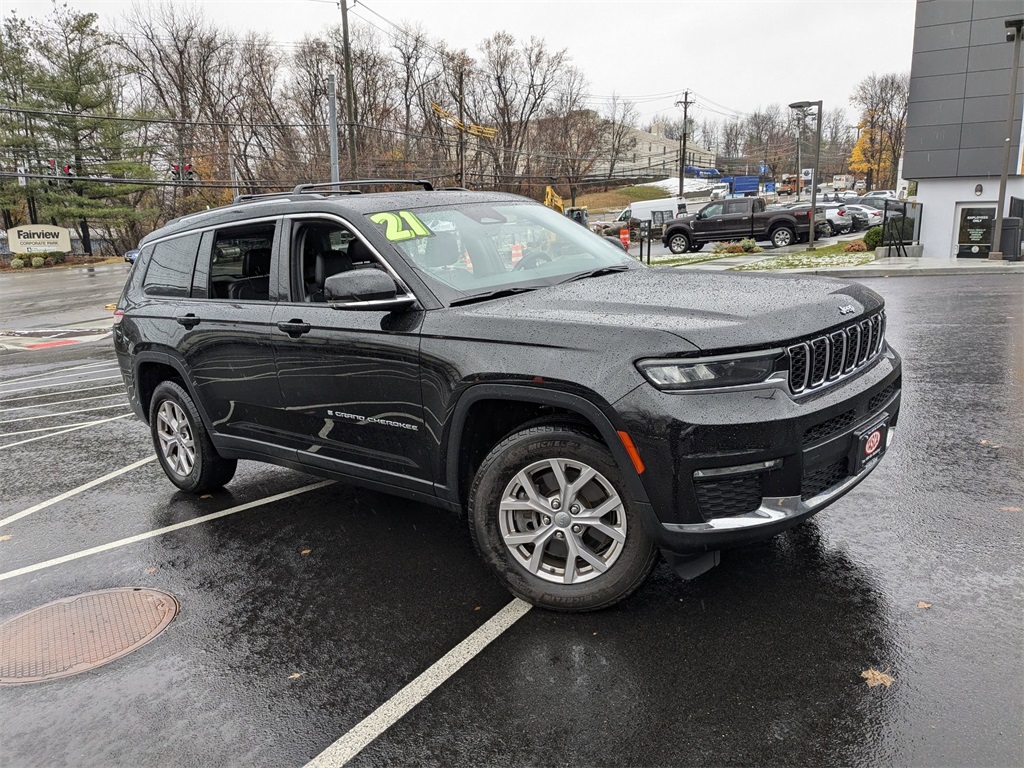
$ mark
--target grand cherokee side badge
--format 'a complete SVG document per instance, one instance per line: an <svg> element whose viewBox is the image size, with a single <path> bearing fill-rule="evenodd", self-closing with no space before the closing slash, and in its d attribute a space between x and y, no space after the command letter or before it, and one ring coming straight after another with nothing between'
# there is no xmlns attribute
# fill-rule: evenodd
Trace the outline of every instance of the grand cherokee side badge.
<svg viewBox="0 0 1024 768"><path fill-rule="evenodd" d="M838 308L839 313L842 315L846 315L851 314L855 312L855 307L851 305L843 305Z"/></svg>

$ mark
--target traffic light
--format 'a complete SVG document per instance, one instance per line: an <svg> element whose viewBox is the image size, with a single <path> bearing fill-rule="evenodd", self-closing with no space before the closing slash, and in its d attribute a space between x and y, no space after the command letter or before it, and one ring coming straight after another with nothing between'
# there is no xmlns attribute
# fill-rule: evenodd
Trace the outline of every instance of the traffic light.
<svg viewBox="0 0 1024 768"><path fill-rule="evenodd" d="M61 171L63 176L67 177L71 177L75 176L75 172L73 167L69 165L63 165Z"/></svg>
<svg viewBox="0 0 1024 768"><path fill-rule="evenodd" d="M184 181L188 182L193 183L198 179L197 175L191 164L185 164L184 167L182 176Z"/></svg>
<svg viewBox="0 0 1024 768"><path fill-rule="evenodd" d="M53 159L48 159L46 168L44 170L45 174L54 178L52 178L47 180L47 184L51 186L56 186L58 173L56 161Z"/></svg>
<svg viewBox="0 0 1024 768"><path fill-rule="evenodd" d="M182 177L180 166L174 163L171 167L171 179L175 181L181 181Z"/></svg>

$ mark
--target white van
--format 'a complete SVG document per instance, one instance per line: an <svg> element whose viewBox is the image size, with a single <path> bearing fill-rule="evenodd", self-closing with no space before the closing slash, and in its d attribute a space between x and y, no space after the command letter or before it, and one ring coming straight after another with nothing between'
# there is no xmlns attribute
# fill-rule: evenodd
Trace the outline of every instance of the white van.
<svg viewBox="0 0 1024 768"><path fill-rule="evenodd" d="M615 221L625 222L631 219L651 221L654 211L667 211L672 213L668 218L673 218L686 214L686 203L683 199L675 197L661 199L637 201L622 211Z"/></svg>

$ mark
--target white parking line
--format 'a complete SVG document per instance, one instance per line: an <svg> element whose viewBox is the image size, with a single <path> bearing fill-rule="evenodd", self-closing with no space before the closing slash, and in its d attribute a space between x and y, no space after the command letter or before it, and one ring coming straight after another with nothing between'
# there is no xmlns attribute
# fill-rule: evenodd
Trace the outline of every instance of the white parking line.
<svg viewBox="0 0 1024 768"><path fill-rule="evenodd" d="M123 383L110 384L63 392L56 392L21 396L16 398L7 398L0 400L0 404L5 404L11 402L36 399L45 397L56 396L64 396L81 392L86 392L117 387L123 389Z"/></svg>
<svg viewBox="0 0 1024 768"><path fill-rule="evenodd" d="M10 384L48 376L58 376L67 371L77 371L80 373L86 373L83 369L109 365L115 362L114 360L105 360L56 370L43 372L17 378L5 380L0 384ZM79 375L77 374L66 374L69 375Z"/></svg>
<svg viewBox="0 0 1024 768"><path fill-rule="evenodd" d="M134 412L121 415L105 419L87 422L80 426L76 426L72 428L46 434L4 445L0 445L0 450L6 449L47 438L83 429L100 424L125 418L134 415Z"/></svg>
<svg viewBox="0 0 1024 768"><path fill-rule="evenodd" d="M122 396L123 392L116 392L103 395L60 401L23 406L19 406L12 408L0 408L0 413L4 413L42 407L50 406L63 405L72 403L89 401L106 398ZM71 394L69 393L58 393L61 394ZM39 396L31 396L34 398Z"/></svg>
<svg viewBox="0 0 1024 768"><path fill-rule="evenodd" d="M120 370L114 361L109 363L105 363L103 367L96 367L64 374L60 374L49 376L38 375L30 379L25 379L6 381L0 382L0 389L11 384L21 384L29 382L34 385L44 382L53 381L75 377L79 377L87 375L91 376L100 373L105 373Z"/></svg>
<svg viewBox="0 0 1024 768"><path fill-rule="evenodd" d="M49 432L68 427L76 427L91 426L102 422L102 420L94 420L90 421L57 425L46 427L35 428L14 432L4 433L0 432L0 438L42 432ZM120 407L128 407L127 404L121 404ZM54 414L54 416L58 416L62 414Z"/></svg>
<svg viewBox="0 0 1024 768"><path fill-rule="evenodd" d="M44 384L1 392L0 395L11 394L39 389L54 388L67 385L74 385L96 381L108 380L114 378L121 378L121 374L117 374L109 376L105 376L89 379L80 379L54 384ZM1 403L7 400L0 400Z"/></svg>
<svg viewBox="0 0 1024 768"><path fill-rule="evenodd" d="M157 459L155 454L95 479L22 511L9 516L0 520L0 527L4 526L76 495L84 491L97 486Z"/></svg>
<svg viewBox="0 0 1024 768"><path fill-rule="evenodd" d="M107 551L168 533L215 520L232 514L261 506L333 484L334 480L326 480L296 489L288 491L207 515L98 546L0 574L0 581L6 580Z"/></svg>
<svg viewBox="0 0 1024 768"><path fill-rule="evenodd" d="M29 416L6 420L0 420L0 424L14 423L29 420L34 420L57 417L120 407L128 407L128 402L123 402L112 405L98 406L90 408L80 409L68 411L62 411L58 413L44 414ZM60 425L64 427L70 425Z"/></svg>
<svg viewBox="0 0 1024 768"><path fill-rule="evenodd" d="M347 733L307 764L306 768L336 768L344 765L375 739L434 691L532 608L530 604L516 598L495 615Z"/></svg>

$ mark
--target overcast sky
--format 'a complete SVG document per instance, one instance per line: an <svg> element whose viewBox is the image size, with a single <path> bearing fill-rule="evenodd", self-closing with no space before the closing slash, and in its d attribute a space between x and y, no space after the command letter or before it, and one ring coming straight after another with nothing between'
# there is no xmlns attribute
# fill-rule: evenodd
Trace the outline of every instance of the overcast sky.
<svg viewBox="0 0 1024 768"><path fill-rule="evenodd" d="M553 48L565 48L591 81L591 93L600 98L615 92L636 102L643 123L656 114L680 114L674 104L688 88L696 102L690 117L723 118L775 102L785 105L797 100L824 100L824 108L849 107L849 98L856 84L868 74L910 70L915 0L560 0L360 0L351 10L352 23L370 23L387 30L387 20L419 23L433 36L474 54L481 40L502 29L522 39L539 35ZM197 4L214 23L234 29L267 32L280 43L294 42L340 20L340 12L334 0L204 0ZM98 13L105 28L116 24L131 4L130 0L66 0L73 9ZM3 13L42 17L50 11L52 0L0 0ZM135 0L145 8L151 0Z"/></svg>

